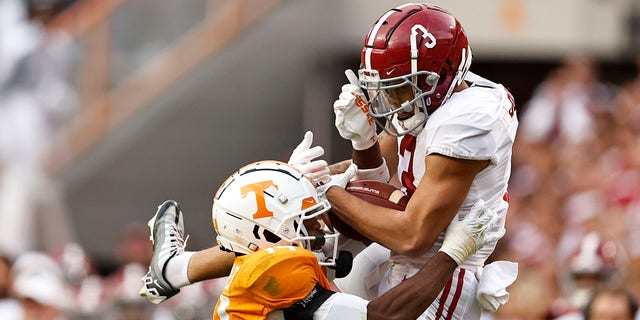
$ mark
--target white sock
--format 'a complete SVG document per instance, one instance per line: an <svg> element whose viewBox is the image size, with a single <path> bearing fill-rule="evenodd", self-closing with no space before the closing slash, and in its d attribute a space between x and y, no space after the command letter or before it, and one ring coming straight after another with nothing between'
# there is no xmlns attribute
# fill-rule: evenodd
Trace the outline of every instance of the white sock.
<svg viewBox="0 0 640 320"><path fill-rule="evenodd" d="M188 270L189 262L192 256L196 252L186 251L170 259L167 263L167 265L164 271L164 276L167 281L172 285L174 289L178 289L191 284L188 278Z"/></svg>

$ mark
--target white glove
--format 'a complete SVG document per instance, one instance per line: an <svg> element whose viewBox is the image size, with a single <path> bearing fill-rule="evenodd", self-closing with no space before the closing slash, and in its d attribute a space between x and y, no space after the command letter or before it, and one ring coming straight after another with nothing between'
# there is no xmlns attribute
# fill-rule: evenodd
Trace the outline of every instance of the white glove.
<svg viewBox="0 0 640 320"><path fill-rule="evenodd" d="M447 229L443 244L439 251L443 251L458 263L458 265L465 261L467 257L473 254L485 245L498 241L505 233L504 227L496 231L491 231L495 226L498 221L497 213L486 207L483 200L478 200L469 213L460 222L455 216Z"/></svg>
<svg viewBox="0 0 640 320"><path fill-rule="evenodd" d="M369 108L367 100L359 85L358 79L354 72L349 69L345 73L350 83L342 86L342 91L339 96L339 99L335 101L333 107L336 118L335 125L342 137L351 140L353 149L358 150L365 150L374 145L377 140L375 121L369 113Z"/></svg>
<svg viewBox="0 0 640 320"><path fill-rule="evenodd" d="M305 133L303 140L293 151L288 161L288 164L299 170L313 180L316 184L321 183L327 183L330 179L330 173L327 161L323 160L312 160L323 155L325 150L321 146L317 146L310 148L313 142L313 134L310 130Z"/></svg>
<svg viewBox="0 0 640 320"><path fill-rule="evenodd" d="M320 186L319 191L322 193L326 193L331 187L336 186L344 189L346 186L353 178L356 174L358 170L357 165L352 163L343 173L329 176L331 177L329 182L325 184Z"/></svg>

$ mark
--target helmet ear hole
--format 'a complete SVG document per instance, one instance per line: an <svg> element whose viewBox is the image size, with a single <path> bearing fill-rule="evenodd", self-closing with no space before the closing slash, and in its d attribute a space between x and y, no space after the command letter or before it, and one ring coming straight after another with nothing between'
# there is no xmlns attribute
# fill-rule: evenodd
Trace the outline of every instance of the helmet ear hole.
<svg viewBox="0 0 640 320"><path fill-rule="evenodd" d="M299 229L299 225L298 221L294 220L293 221L293 226L295 231L297 232Z"/></svg>
<svg viewBox="0 0 640 320"><path fill-rule="evenodd" d="M440 77L439 82L441 83L446 82L447 78L447 72L445 68L442 68L440 73Z"/></svg>
<svg viewBox="0 0 640 320"><path fill-rule="evenodd" d="M254 236L256 239L260 239L260 236L259 231L260 227L256 224L254 227L252 232Z"/></svg>
<svg viewBox="0 0 640 320"><path fill-rule="evenodd" d="M270 231L266 229L265 228L263 233L265 240L271 243L278 243L281 239L280 237Z"/></svg>
<svg viewBox="0 0 640 320"><path fill-rule="evenodd" d="M445 61L445 62L449 69L449 72L454 72L456 71L456 67L454 67L454 64L452 60L448 58ZM446 72L444 69L442 72Z"/></svg>

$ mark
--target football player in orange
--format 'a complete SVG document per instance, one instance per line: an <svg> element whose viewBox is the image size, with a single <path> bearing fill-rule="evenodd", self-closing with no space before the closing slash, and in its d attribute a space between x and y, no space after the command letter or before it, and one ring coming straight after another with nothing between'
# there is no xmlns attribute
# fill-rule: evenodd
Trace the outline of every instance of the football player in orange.
<svg viewBox="0 0 640 320"><path fill-rule="evenodd" d="M437 254L413 277L371 302L353 295L333 291L323 269L334 265L338 250L337 234L324 234L321 216L331 207L322 192L301 172L285 163L274 161L261 161L243 167L225 181L215 195L212 212L214 227L217 233L218 250L232 251L235 256L227 284L219 299L214 312L213 319L369 319L416 318L432 302L461 262L484 245L496 242L505 232L488 232L497 222L496 214L479 203L464 220L452 224L441 252ZM162 205L150 223L154 245L154 257L184 255L182 248L183 221L180 209L175 201L167 201ZM350 180L355 172L349 171L342 175L334 177L328 185ZM148 277L147 293L157 287L153 277Z"/></svg>

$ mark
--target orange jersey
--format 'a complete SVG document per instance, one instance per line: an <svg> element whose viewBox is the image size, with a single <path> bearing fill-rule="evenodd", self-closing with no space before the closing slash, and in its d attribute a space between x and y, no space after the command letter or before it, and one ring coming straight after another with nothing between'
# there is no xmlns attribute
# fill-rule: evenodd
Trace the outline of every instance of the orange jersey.
<svg viewBox="0 0 640 320"><path fill-rule="evenodd" d="M237 257L235 261L224 290L219 298L214 311L213 320L226 319L265 319L269 313L275 310L288 308L294 303L304 299L312 290L317 283L330 291L329 283L314 254L307 250L300 247L290 246L284 246L260 250L251 254Z"/></svg>

